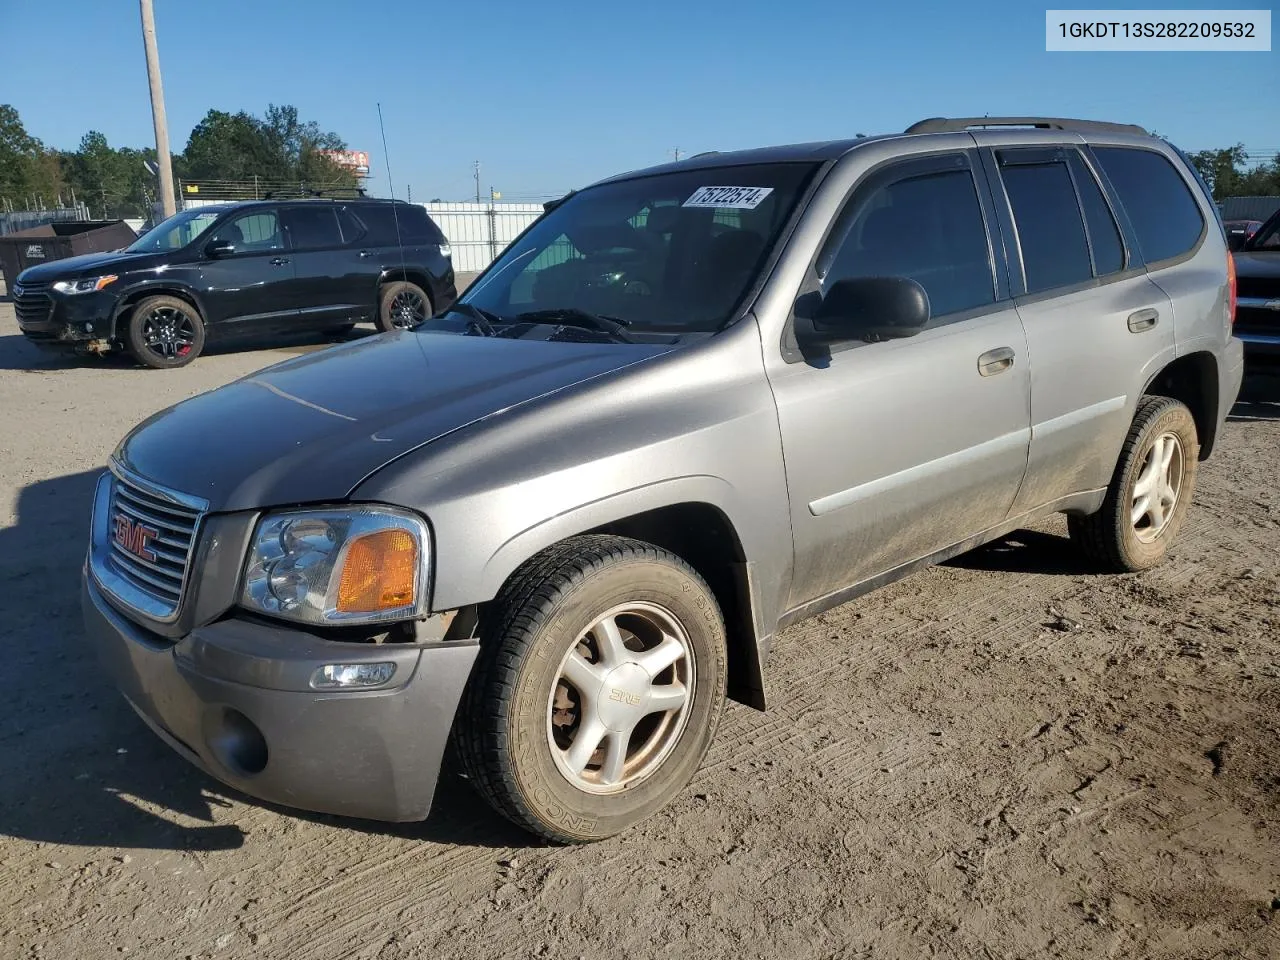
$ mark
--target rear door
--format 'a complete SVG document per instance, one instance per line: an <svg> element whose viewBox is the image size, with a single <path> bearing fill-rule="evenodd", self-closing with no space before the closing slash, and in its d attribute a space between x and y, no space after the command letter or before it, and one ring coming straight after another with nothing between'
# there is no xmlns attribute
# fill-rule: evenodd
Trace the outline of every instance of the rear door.
<svg viewBox="0 0 1280 960"><path fill-rule="evenodd" d="M293 260L276 208L255 206L225 221L210 233L205 242L229 241L235 249L231 254L217 259L205 258L200 262L201 296L210 335L232 336L265 332L291 325L296 315Z"/></svg>
<svg viewBox="0 0 1280 960"><path fill-rule="evenodd" d="M309 201L282 207L282 220L291 242L295 267L295 290L298 313L296 324L299 329L321 329L356 321L369 311L364 301L360 275L354 265L352 249L344 240L337 214L337 204L325 201Z"/></svg>
<svg viewBox="0 0 1280 960"><path fill-rule="evenodd" d="M1031 443L1027 474L1012 511L1017 514L1108 484L1143 388L1155 373L1174 358L1175 342L1172 302L1149 277L1123 212L1095 168L1075 144L984 149L984 158L1005 229L1015 301L1025 329L1033 371L1031 387Z"/></svg>

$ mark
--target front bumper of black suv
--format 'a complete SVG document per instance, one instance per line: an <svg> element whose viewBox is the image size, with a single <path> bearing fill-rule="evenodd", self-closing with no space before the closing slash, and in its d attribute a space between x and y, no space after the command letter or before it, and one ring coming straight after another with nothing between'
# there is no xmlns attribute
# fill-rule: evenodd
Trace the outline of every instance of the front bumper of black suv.
<svg viewBox="0 0 1280 960"><path fill-rule="evenodd" d="M114 336L114 315L118 299L112 292L102 291L79 294L63 294L53 290L50 284L17 286L11 293L20 331L30 341L38 345L59 348L86 349L90 343L111 340Z"/></svg>

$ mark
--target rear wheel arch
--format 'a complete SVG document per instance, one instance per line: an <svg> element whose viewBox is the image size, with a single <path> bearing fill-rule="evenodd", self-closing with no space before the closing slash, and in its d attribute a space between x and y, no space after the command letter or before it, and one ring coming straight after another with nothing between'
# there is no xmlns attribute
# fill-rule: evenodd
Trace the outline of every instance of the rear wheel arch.
<svg viewBox="0 0 1280 960"><path fill-rule="evenodd" d="M397 266L383 269L379 276L377 287L377 294L380 298L382 289L387 285L399 281L404 281L412 283L422 288L430 296L434 299L436 295L436 285L431 276L425 271L409 266L403 267Z"/></svg>
<svg viewBox="0 0 1280 960"><path fill-rule="evenodd" d="M1212 352L1198 351L1177 358L1158 371L1145 386L1142 395L1170 397L1183 403L1190 411L1195 422L1200 444L1199 459L1203 461L1211 454L1215 443L1220 419L1219 405L1220 401L1218 361Z"/></svg>

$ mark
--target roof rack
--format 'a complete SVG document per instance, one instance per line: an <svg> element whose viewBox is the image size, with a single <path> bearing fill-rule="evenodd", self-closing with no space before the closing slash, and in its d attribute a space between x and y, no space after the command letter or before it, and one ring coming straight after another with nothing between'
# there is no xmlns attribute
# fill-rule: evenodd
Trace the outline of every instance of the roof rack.
<svg viewBox="0 0 1280 960"><path fill-rule="evenodd" d="M1137 125L1065 118L1043 117L992 117L946 118L938 117L919 121L906 129L904 134L919 134L949 132L963 132L972 128L987 127L1027 127L1088 133L1117 133L1149 135L1148 131Z"/></svg>

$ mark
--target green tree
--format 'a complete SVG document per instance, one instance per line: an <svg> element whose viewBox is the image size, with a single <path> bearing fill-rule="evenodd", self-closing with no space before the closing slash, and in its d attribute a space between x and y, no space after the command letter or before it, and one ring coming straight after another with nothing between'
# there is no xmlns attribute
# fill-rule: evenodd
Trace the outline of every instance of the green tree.
<svg viewBox="0 0 1280 960"><path fill-rule="evenodd" d="M46 205L56 204L58 194L63 187L61 167L56 153L45 148L43 144L27 132L18 112L11 104L0 104L0 197L16 209L26 209L33 198L43 199Z"/></svg>
<svg viewBox="0 0 1280 960"><path fill-rule="evenodd" d="M150 193L154 188L151 177L143 163L148 153L134 148L112 148L103 133L91 131L82 137L78 150L63 155L63 167L70 185L75 191L78 199L86 202L95 216L110 218L145 216L150 213Z"/></svg>
<svg viewBox="0 0 1280 960"><path fill-rule="evenodd" d="M335 133L323 131L315 121L301 122L295 107L270 104L261 119L242 111L234 114L213 110L194 128L178 165L178 175L185 179L252 181L304 182L314 185L355 186L355 175L332 161L322 151L346 149L346 143Z"/></svg>
<svg viewBox="0 0 1280 960"><path fill-rule="evenodd" d="M1215 201L1235 196L1280 195L1280 153L1272 161L1262 163L1251 168L1247 167L1248 156L1243 144L1238 143L1230 148L1199 151L1189 157L1212 189Z"/></svg>

